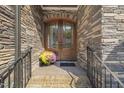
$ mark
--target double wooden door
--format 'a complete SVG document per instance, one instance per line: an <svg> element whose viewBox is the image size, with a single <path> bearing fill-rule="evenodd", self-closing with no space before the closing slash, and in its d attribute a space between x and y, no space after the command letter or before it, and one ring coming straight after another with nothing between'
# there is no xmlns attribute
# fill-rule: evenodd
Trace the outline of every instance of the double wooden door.
<svg viewBox="0 0 124 93"><path fill-rule="evenodd" d="M47 23L46 28L47 28L45 32L46 32L45 39L46 40L45 43L47 49L51 50L56 51L58 56L57 57L58 60L76 60L76 34L75 27L74 23L72 23L64 21L60 20L62 21L59 21Z"/></svg>

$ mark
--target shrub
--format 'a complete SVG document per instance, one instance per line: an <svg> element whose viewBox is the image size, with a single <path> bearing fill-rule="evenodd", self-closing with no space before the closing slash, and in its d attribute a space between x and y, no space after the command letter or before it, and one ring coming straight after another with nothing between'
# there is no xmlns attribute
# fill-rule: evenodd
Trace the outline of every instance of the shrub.
<svg viewBox="0 0 124 93"><path fill-rule="evenodd" d="M56 54L55 53L51 51L46 50L44 51L40 54L40 55L39 59L42 64L48 65L52 63L56 62Z"/></svg>

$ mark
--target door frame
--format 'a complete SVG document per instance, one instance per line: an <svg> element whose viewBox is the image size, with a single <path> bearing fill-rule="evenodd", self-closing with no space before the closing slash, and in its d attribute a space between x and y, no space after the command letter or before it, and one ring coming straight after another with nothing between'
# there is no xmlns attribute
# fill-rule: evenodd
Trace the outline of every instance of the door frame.
<svg viewBox="0 0 124 93"><path fill-rule="evenodd" d="M73 28L74 29L73 34L72 41L72 45L74 48L75 54L75 58L69 61L73 61L77 60L77 35L76 26L76 22L72 21L74 20L66 19L62 19L58 18L60 19L51 19L44 22L45 25L44 26L45 30L44 28L44 44L45 50L51 50L55 52L56 53L57 53L57 49L51 48L48 47L48 40L49 30L48 26L49 24L53 24L58 23L62 21L62 22L66 23L66 22L74 25ZM66 49L66 48L65 47L65 49ZM61 60L62 60L62 59L61 58Z"/></svg>

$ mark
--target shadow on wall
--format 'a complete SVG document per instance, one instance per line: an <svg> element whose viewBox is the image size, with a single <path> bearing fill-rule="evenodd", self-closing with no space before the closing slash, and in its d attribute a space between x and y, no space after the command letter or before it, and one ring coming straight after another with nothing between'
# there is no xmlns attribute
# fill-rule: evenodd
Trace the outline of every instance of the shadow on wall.
<svg viewBox="0 0 124 93"><path fill-rule="evenodd" d="M30 6L33 17L36 25L36 27L38 31L39 36L43 46L43 32L44 34L43 30L44 32L43 28L44 24L43 26L42 13L41 15L42 10L40 6L32 5Z"/></svg>
<svg viewBox="0 0 124 93"><path fill-rule="evenodd" d="M124 77L121 75L124 75L124 40L123 42L113 48L111 52L108 54L106 54L107 52L103 54L103 59L106 64L112 71L117 73L117 74L120 79L120 80L124 81ZM106 51L109 51L109 49L106 49ZM106 58L104 57L107 56Z"/></svg>

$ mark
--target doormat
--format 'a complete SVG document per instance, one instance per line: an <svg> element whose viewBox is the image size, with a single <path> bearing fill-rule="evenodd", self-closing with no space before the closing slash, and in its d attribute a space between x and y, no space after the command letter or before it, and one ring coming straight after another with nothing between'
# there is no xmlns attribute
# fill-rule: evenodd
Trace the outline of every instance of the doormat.
<svg viewBox="0 0 124 93"><path fill-rule="evenodd" d="M75 63L60 63L60 66L68 66L66 67L71 66L75 66Z"/></svg>

